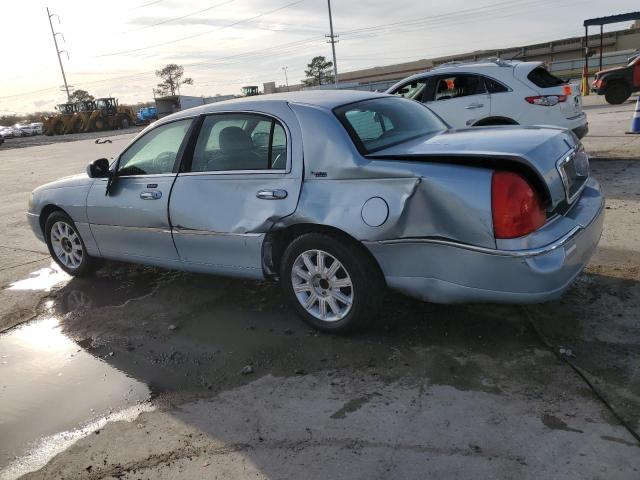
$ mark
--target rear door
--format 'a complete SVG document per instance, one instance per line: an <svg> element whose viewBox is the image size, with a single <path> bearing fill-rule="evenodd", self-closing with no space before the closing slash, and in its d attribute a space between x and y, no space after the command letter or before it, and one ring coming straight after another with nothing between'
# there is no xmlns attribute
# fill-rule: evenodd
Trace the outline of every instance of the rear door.
<svg viewBox="0 0 640 480"><path fill-rule="evenodd" d="M192 119L183 119L156 127L141 137L122 153L117 163L117 176L107 195L108 179L96 179L92 185L87 198L87 213L92 232L102 255L111 258L158 264L177 261L178 257L172 238L168 214L168 205L171 188L175 178L180 155L186 143Z"/></svg>
<svg viewBox="0 0 640 480"><path fill-rule="evenodd" d="M487 92L483 78L479 75L462 73L458 74L439 75L433 78L433 83L427 94L423 97L426 105L455 128L465 128L473 125L482 119L488 117L491 111L490 96Z"/></svg>
<svg viewBox="0 0 640 480"><path fill-rule="evenodd" d="M189 160L185 164L185 171L178 175L173 188L169 208L175 242L181 261L208 272L256 278L262 278L262 245L266 234L276 221L294 212L298 200L301 183L301 158L294 158L291 131L284 121L271 115L251 112L230 112L205 115ZM300 168L291 168L294 160L300 161Z"/></svg>

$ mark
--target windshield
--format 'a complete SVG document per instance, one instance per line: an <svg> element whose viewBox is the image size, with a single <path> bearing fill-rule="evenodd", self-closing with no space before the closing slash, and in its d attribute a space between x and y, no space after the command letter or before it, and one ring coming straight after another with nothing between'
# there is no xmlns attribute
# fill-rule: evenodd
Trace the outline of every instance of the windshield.
<svg viewBox="0 0 640 480"><path fill-rule="evenodd" d="M449 128L445 123L425 106L415 101L396 97L388 97L362 101L335 108L334 112L348 132L361 153L367 154L422 136L429 135Z"/></svg>

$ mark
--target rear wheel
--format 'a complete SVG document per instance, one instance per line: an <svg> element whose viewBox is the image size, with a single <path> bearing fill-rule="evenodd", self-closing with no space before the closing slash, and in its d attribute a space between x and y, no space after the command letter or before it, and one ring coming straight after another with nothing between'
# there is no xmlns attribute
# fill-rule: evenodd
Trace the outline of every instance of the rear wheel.
<svg viewBox="0 0 640 480"><path fill-rule="evenodd" d="M345 333L361 327L374 318L380 305L384 290L384 281L382 275L374 261L354 242L323 233L307 233L295 239L288 247L283 256L281 267L281 284L287 297L303 320L313 327L324 332Z"/></svg>
<svg viewBox="0 0 640 480"><path fill-rule="evenodd" d="M621 104L629 98L631 94L631 90L627 84L620 82L616 82L608 86L605 91L605 100L610 104Z"/></svg>
<svg viewBox="0 0 640 480"><path fill-rule="evenodd" d="M64 132L64 126L62 122L63 121L59 121L54 125L53 130L55 135L62 135Z"/></svg>
<svg viewBox="0 0 640 480"><path fill-rule="evenodd" d="M54 261L67 273L74 276L85 276L95 271L97 264L97 259L89 256L87 252L83 241L72 219L62 211L54 211L47 219L45 226L45 232L48 249Z"/></svg>

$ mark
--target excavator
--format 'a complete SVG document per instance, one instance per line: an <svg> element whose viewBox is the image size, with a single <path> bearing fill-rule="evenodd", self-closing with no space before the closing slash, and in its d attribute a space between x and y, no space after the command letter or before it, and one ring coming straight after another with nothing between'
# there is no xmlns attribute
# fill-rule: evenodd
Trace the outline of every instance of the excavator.
<svg viewBox="0 0 640 480"><path fill-rule="evenodd" d="M68 128L69 124L73 118L76 111L75 108L75 104L71 103L64 104L60 104L56 106L58 113L48 117L43 117L43 132L48 136L64 134Z"/></svg>

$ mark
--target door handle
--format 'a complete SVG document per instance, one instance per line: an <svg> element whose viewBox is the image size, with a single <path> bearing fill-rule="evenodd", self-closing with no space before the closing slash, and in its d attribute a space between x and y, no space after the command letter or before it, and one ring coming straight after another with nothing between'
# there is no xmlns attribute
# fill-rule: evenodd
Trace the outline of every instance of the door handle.
<svg viewBox="0 0 640 480"><path fill-rule="evenodd" d="M463 108L468 109L473 109L480 108L484 107L484 104L481 104L477 103L475 104L471 104Z"/></svg>
<svg viewBox="0 0 640 480"><path fill-rule="evenodd" d="M270 200L285 199L288 195L286 190L278 189L273 190L261 190L257 192L256 197L260 199Z"/></svg>
<svg viewBox="0 0 640 480"><path fill-rule="evenodd" d="M145 191L141 193L140 194L140 198L144 200L156 200L161 198L162 196L162 192L158 191Z"/></svg>

